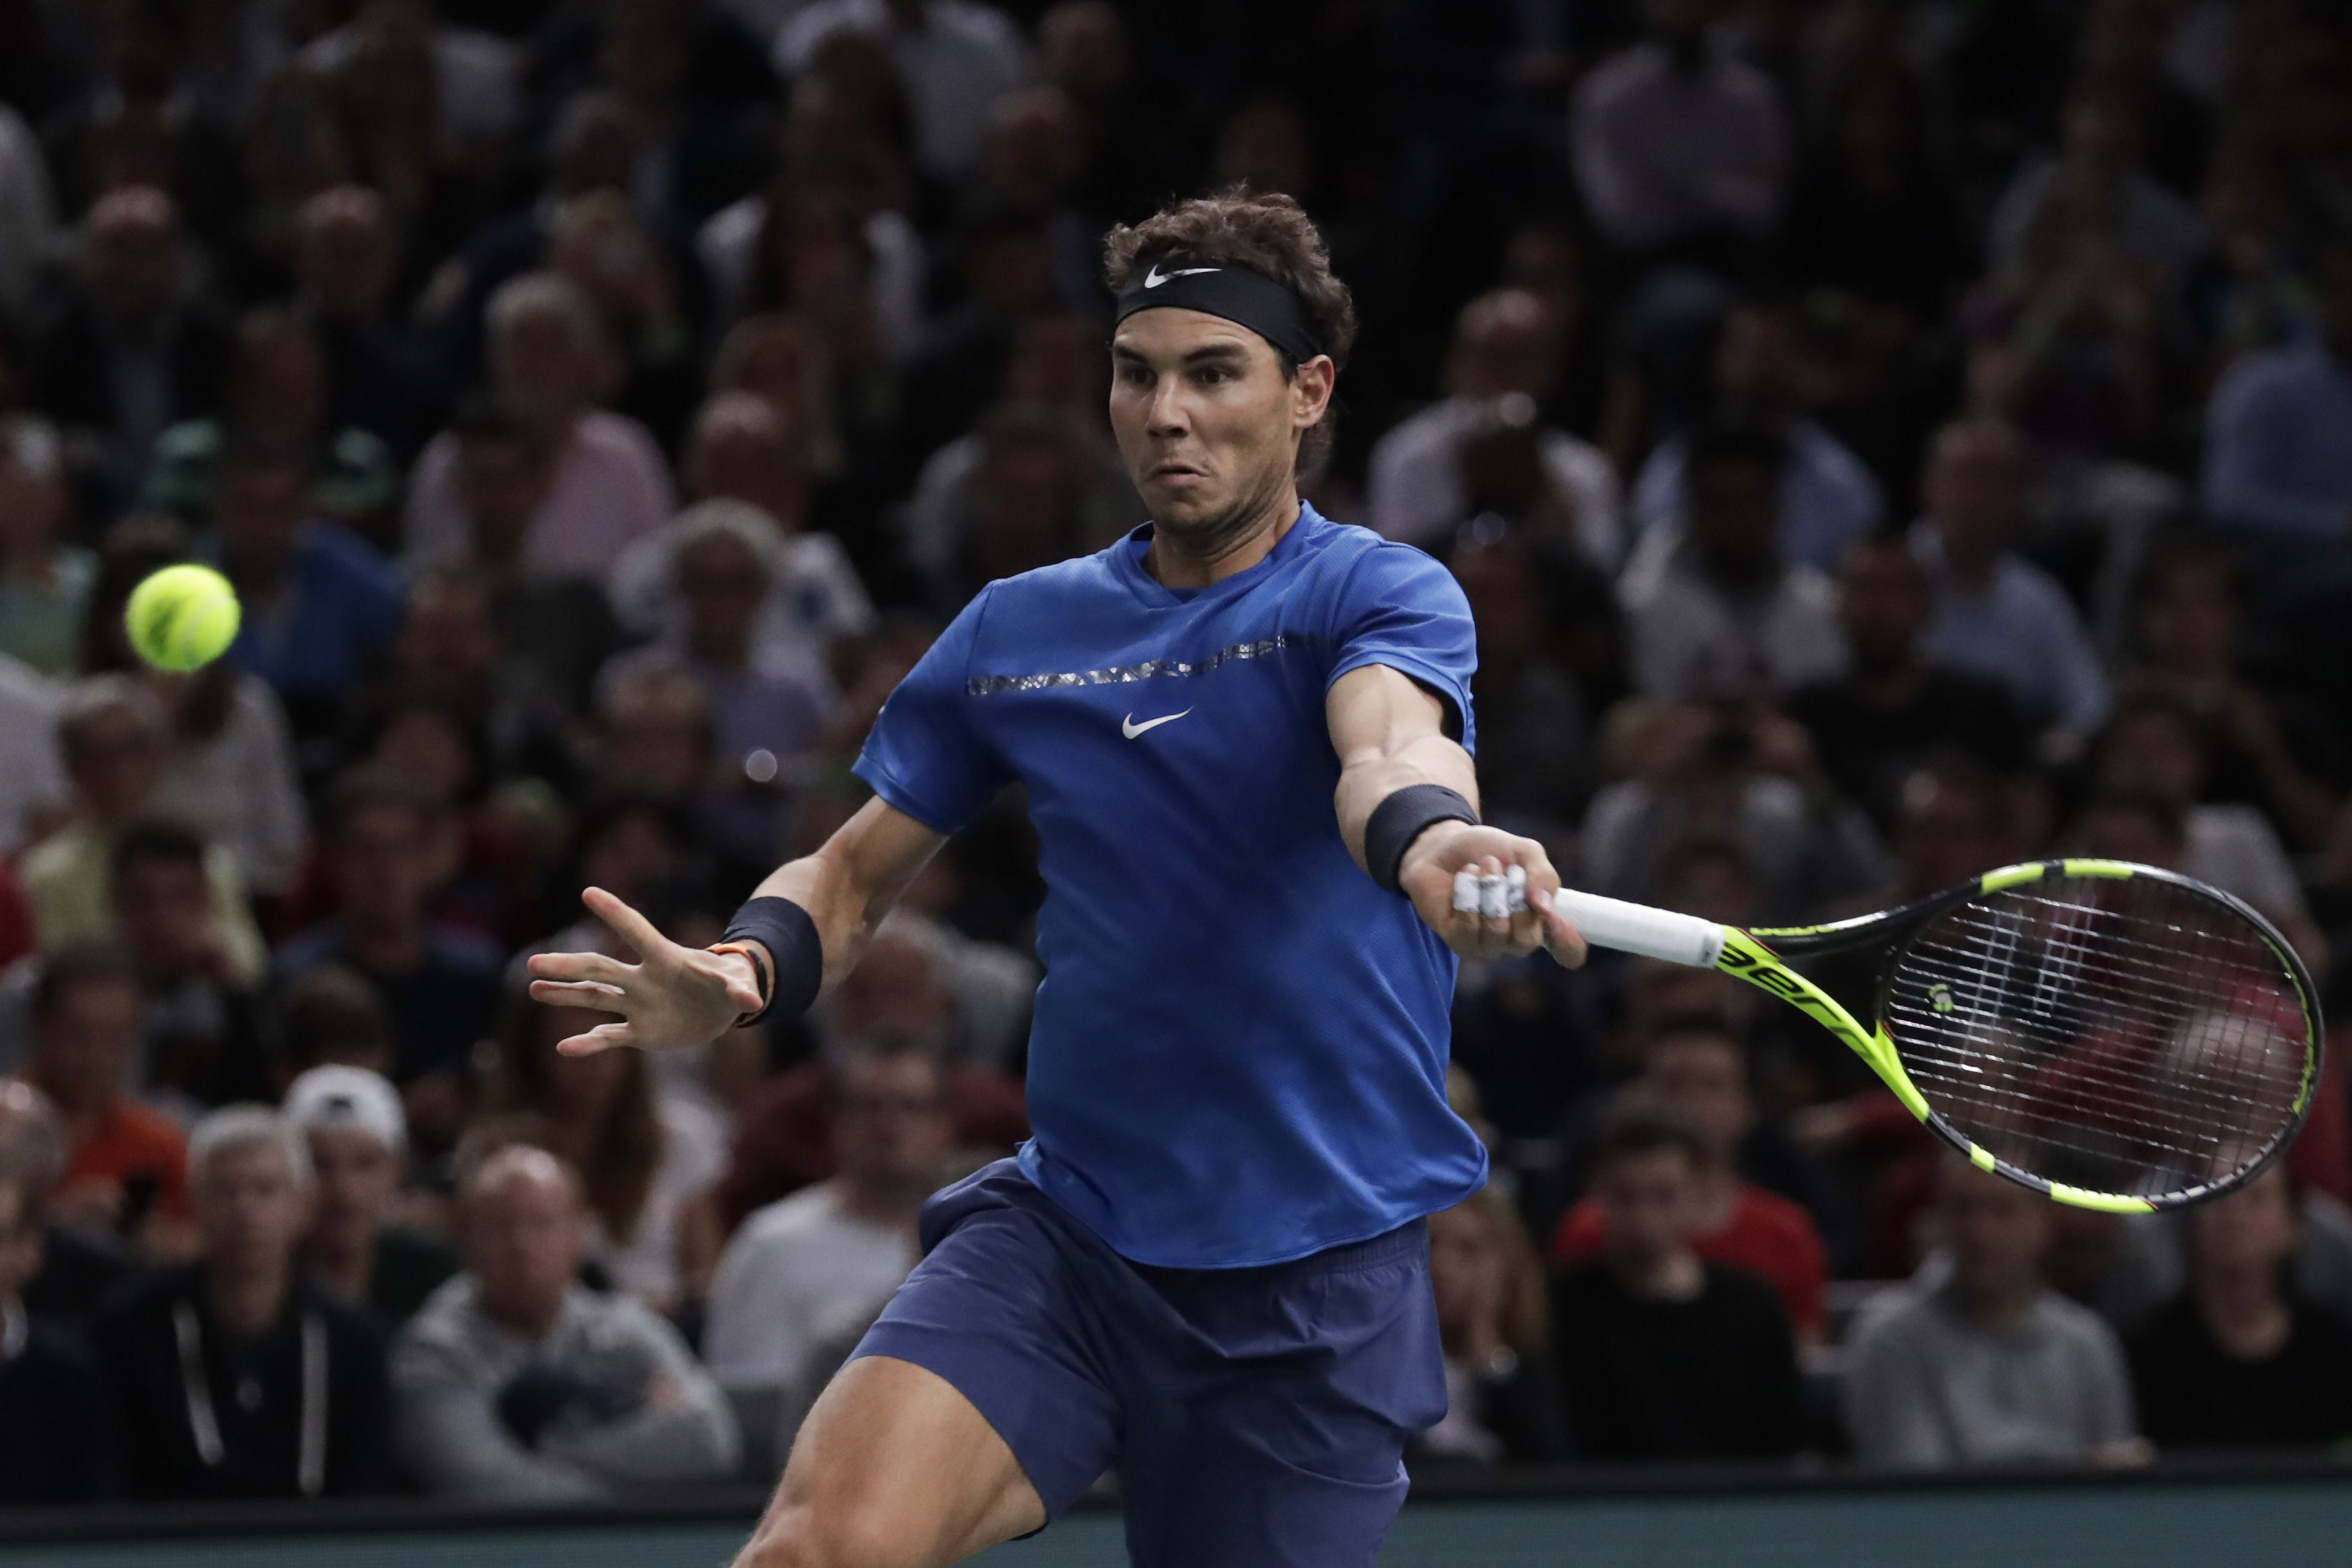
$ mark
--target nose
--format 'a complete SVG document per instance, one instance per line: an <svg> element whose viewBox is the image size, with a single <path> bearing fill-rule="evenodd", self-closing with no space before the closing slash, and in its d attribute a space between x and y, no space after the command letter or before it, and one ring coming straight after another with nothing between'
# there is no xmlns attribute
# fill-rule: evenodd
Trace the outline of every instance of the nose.
<svg viewBox="0 0 2352 1568"><path fill-rule="evenodd" d="M1162 376L1155 389L1148 414L1147 431L1153 436L1180 437L1189 432L1189 419L1182 404L1181 377Z"/></svg>

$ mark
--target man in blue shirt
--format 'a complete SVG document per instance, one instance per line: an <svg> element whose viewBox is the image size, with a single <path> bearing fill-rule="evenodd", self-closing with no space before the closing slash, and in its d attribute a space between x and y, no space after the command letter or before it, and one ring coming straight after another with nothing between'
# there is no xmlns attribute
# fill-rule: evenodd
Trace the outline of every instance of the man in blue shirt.
<svg viewBox="0 0 2352 1568"><path fill-rule="evenodd" d="M1120 304L1109 412L1125 465L1155 520L1103 552L992 583L966 607L887 701L856 767L877 795L817 853L773 872L715 950L686 951L600 889L584 895L643 960L571 952L533 958L535 997L619 1014L562 1048L690 1046L769 1007L801 1007L851 968L883 914L938 847L1013 780L1025 784L1047 889L1028 1084L1033 1141L925 1205L920 1264L812 1412L743 1566L943 1564L1045 1524L1113 1466L1121 1473L1132 1559L1145 1567L1370 1564L1403 1494L1402 1445L1445 1405L1423 1220L1483 1184L1485 1151L1444 1101L1447 1011L1458 954L1583 956L1580 938L1549 906L1559 880L1538 844L1475 822L1471 618L1459 587L1423 552L1323 519L1297 497L1301 447L1319 440L1354 315L1310 222L1286 196L1191 201L1109 237L1106 269Z"/></svg>

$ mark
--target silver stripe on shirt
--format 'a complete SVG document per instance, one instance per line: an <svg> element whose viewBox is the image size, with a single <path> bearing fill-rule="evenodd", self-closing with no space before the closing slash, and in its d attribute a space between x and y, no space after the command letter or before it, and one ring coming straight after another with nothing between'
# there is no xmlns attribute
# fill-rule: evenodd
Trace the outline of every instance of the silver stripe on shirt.
<svg viewBox="0 0 2352 1568"><path fill-rule="evenodd" d="M1232 645L1198 662L1160 659L1090 670L1017 675L971 676L966 682L967 694L977 697L1005 691L1024 691L1053 688L1129 683L1165 676L1186 677L1205 674L1230 661L1262 658L1288 647L1304 646L1316 639L1292 635L1280 636Z"/></svg>

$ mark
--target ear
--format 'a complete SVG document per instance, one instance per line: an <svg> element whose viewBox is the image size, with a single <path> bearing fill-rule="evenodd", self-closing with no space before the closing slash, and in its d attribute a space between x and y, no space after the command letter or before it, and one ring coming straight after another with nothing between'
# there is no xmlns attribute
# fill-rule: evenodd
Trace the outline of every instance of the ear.
<svg viewBox="0 0 2352 1568"><path fill-rule="evenodd" d="M1328 355L1318 355L1299 366L1291 382L1294 427L1303 431L1319 423L1326 414L1336 386L1336 364Z"/></svg>

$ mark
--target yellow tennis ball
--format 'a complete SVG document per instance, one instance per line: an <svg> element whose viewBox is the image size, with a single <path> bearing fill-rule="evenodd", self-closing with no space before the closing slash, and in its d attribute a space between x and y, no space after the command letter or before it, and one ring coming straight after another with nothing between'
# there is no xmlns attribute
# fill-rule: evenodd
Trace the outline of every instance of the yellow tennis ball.
<svg viewBox="0 0 2352 1568"><path fill-rule="evenodd" d="M216 571L203 565L179 564L158 570L133 589L126 605L125 623L131 644L142 658L160 668L184 672L195 670L218 658L232 644L240 625L240 606L230 583Z"/></svg>

